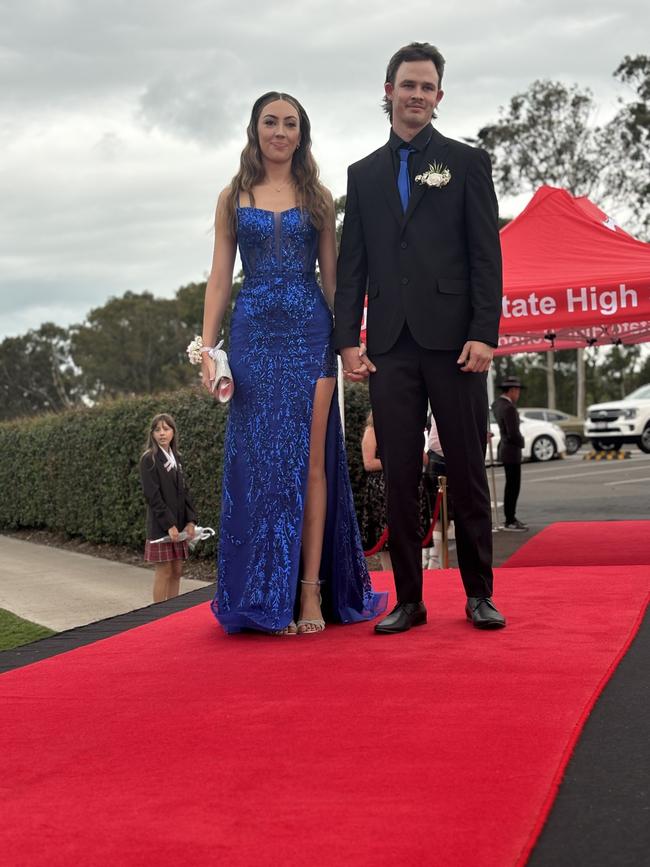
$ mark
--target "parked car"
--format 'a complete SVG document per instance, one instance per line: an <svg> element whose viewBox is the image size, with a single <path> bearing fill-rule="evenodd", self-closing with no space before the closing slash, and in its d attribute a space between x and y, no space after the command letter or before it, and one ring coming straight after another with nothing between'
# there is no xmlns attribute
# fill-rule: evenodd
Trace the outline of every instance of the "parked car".
<svg viewBox="0 0 650 867"><path fill-rule="evenodd" d="M563 457L566 453L566 442L564 432L556 425L550 422L533 420L525 418L520 418L520 427L525 443L522 453L522 460L526 460L546 462L559 457ZM500 437L499 427L492 412L490 412L490 429L492 433L492 452L496 462ZM488 446L486 462L489 463L490 450Z"/></svg>
<svg viewBox="0 0 650 867"><path fill-rule="evenodd" d="M584 440L584 419L566 413L556 409L533 407L518 408L520 418L545 421L553 423L562 429L565 435L567 454L571 455L576 453L580 448Z"/></svg>
<svg viewBox="0 0 650 867"><path fill-rule="evenodd" d="M621 400L590 405L587 409L584 433L596 450L618 449L624 444L630 443L635 444L645 453L650 453L650 383L639 388Z"/></svg>

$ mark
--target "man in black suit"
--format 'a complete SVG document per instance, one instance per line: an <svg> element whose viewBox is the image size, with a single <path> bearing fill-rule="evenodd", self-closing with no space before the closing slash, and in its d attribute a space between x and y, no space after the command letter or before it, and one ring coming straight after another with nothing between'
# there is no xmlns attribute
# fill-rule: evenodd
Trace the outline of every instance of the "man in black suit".
<svg viewBox="0 0 650 867"><path fill-rule="evenodd" d="M518 378L511 376L499 384L502 394L494 401L492 408L496 420L499 426L500 438L498 449L498 458L503 464L505 476L504 502L505 524L505 531L524 532L529 528L516 517L516 507L521 485L521 473L522 451L525 444L523 436L520 431L520 420L516 405L523 386Z"/></svg>
<svg viewBox="0 0 650 867"><path fill-rule="evenodd" d="M379 452L387 485L389 542L397 593L397 607L375 627L378 633L401 632L426 622L427 614L422 599L422 573L418 518L418 489L428 400L437 423L454 494L457 554L467 598L466 615L478 628L502 628L506 622L492 601L492 544L490 502L484 462L488 420L486 376L497 341L501 302L501 263L496 203L488 154L442 136L431 124L442 95L443 56L429 43L413 43L399 50L390 60L386 76L384 108L392 123L388 144L349 167L346 209L338 267L334 338L347 379L357 382L370 376L370 393ZM366 287L368 296L367 349L358 342Z"/></svg>

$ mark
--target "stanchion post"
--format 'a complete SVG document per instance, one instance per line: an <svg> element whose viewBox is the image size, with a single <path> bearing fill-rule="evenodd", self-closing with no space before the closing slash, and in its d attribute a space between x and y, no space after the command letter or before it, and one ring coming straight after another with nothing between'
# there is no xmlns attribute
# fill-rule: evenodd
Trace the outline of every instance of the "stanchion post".
<svg viewBox="0 0 650 867"><path fill-rule="evenodd" d="M441 475L438 480L439 484L439 491L441 495L440 522L441 526L441 564L444 569L448 568L448 514L447 503L447 481L446 476Z"/></svg>
<svg viewBox="0 0 650 867"><path fill-rule="evenodd" d="M490 466L490 470L492 511L492 531L495 532L501 529L499 521L497 499L497 492L496 479L494 465L494 451L492 441L491 431L488 429L488 447Z"/></svg>
<svg viewBox="0 0 650 867"><path fill-rule="evenodd" d="M492 532L496 532L502 528L499 522L497 499L496 477L494 467L494 455L489 414L488 414L487 437L491 472L490 477L492 489L491 498L493 505L492 510L493 514L492 525ZM495 399L495 385L496 373L494 365L490 365L488 371L487 382L488 404L491 407Z"/></svg>

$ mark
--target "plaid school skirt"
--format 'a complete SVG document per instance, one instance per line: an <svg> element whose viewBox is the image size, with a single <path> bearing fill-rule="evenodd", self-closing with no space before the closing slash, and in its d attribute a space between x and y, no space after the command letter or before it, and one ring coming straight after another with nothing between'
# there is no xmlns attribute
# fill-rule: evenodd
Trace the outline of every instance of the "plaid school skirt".
<svg viewBox="0 0 650 867"><path fill-rule="evenodd" d="M170 541L170 542L153 543L147 540L145 544L145 548L144 557L145 561L157 563L178 560L187 560L189 556L189 544L187 540L175 543Z"/></svg>

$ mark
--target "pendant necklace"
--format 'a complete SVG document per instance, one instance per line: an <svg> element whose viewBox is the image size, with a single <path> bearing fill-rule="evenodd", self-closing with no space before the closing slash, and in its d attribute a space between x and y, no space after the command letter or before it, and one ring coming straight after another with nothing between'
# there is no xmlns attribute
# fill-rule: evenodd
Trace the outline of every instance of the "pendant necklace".
<svg viewBox="0 0 650 867"><path fill-rule="evenodd" d="M290 180L278 186L275 186L271 181L270 184L271 186L274 191L279 193L280 192L293 181Z"/></svg>

